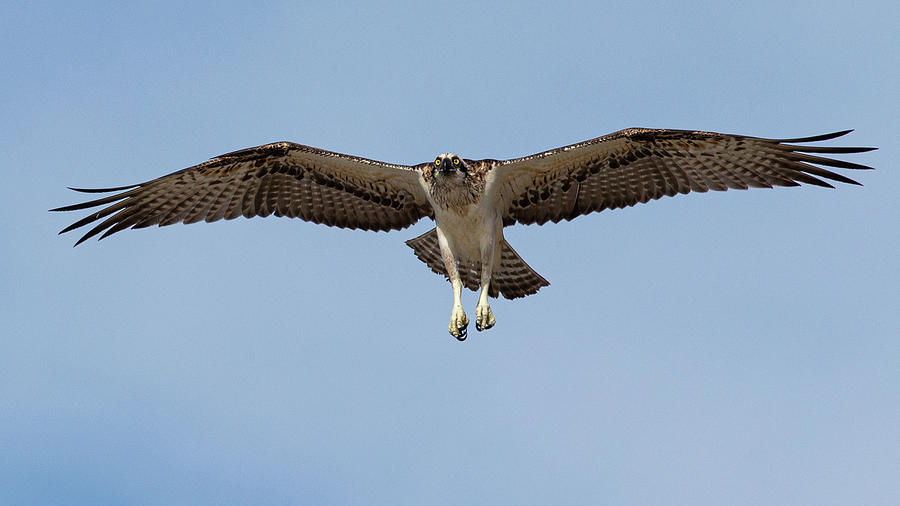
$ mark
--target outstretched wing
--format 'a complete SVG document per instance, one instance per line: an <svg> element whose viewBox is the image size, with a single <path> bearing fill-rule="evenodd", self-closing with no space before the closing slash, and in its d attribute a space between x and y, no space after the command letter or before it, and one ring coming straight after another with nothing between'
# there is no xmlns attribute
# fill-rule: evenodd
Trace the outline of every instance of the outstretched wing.
<svg viewBox="0 0 900 506"><path fill-rule="evenodd" d="M106 206L60 231L66 232L103 220L79 239L76 245L102 232L101 239L122 229L226 219L270 215L294 217L331 226L383 231L403 228L432 213L422 186L418 167L389 164L286 142L279 142L225 154L198 165L140 184L115 188L74 190L88 193L119 192L113 195L83 203L58 208L51 211L70 211Z"/></svg>
<svg viewBox="0 0 900 506"><path fill-rule="evenodd" d="M832 187L822 178L845 183L860 184L849 178L820 166L848 169L872 169L862 165L811 154L843 154L869 151L877 148L804 146L795 144L828 140L847 134L850 130L812 137L778 140L708 132L631 128L576 144L525 157L497 162L488 177L502 204L504 223L542 224L548 221L568 220L591 212L630 206L665 196L712 190L745 189L752 187L796 186L803 183Z"/></svg>

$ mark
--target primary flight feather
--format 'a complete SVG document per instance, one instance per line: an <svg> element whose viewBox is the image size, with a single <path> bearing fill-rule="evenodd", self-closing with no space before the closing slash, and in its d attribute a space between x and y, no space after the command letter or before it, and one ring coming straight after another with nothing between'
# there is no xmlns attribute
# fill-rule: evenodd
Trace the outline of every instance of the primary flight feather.
<svg viewBox="0 0 900 506"><path fill-rule="evenodd" d="M459 340L466 339L468 320L460 301L462 287L481 291L476 308L476 329L485 330L496 324L487 297L523 298L550 284L523 261L503 237L503 227L516 223L537 224L567 220L596 211L625 207L676 194L756 187L796 186L802 183L832 187L826 180L852 184L860 183L830 169L867 169L871 167L822 156L865 152L876 148L812 146L806 143L835 139L851 131L794 139L771 139L697 131L631 128L583 142L512 160L469 160L447 152L431 161L412 166L386 163L283 141L233 152L153 180L125 187L74 190L87 193L117 192L109 196L51 210L66 211L100 208L59 233L94 224L75 244L99 234L100 239L125 229L276 214L343 228L385 231L406 228L425 216L435 220L435 228L407 242L419 259L450 281L454 297L448 331Z"/></svg>

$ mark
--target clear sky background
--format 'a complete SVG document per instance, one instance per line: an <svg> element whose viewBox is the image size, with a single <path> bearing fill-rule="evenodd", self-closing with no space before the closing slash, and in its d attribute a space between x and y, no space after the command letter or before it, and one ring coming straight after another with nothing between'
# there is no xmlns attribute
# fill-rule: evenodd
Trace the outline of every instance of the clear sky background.
<svg viewBox="0 0 900 506"><path fill-rule="evenodd" d="M897 185L900 181L900 14L896 2L543 2L233 3L5 2L0 6L2 206L0 388L0 503L572 504L897 504L900 500L900 292ZM880 170L850 174L866 186L784 188L681 196L556 225L507 228L509 243L553 285L524 300L493 302L497 326L460 344L445 331L451 307L451 287L416 259L403 241L432 228L430 220L391 234L341 230L277 217L130 231L72 248L77 235L55 233L86 213L50 214L46 210L83 199L65 186L102 187L141 182L243 147L288 140L386 161L416 164L448 150L470 158L523 156L633 126L701 129L770 137L808 136L853 127L857 132L830 144L876 146L881 150L850 157ZM477 296L467 291L463 304L472 317Z"/></svg>

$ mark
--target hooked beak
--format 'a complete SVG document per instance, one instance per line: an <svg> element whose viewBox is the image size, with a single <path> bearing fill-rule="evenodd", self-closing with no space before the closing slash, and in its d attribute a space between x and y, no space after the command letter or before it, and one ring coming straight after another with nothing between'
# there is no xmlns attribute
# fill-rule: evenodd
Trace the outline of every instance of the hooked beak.
<svg viewBox="0 0 900 506"><path fill-rule="evenodd" d="M449 159L443 158L440 165L438 168L439 171L444 174L447 175L455 171Z"/></svg>

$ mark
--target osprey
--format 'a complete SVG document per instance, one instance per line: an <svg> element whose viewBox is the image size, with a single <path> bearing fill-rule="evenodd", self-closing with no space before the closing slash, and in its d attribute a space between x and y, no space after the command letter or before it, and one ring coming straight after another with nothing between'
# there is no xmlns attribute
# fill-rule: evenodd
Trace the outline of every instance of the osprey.
<svg viewBox="0 0 900 506"><path fill-rule="evenodd" d="M871 167L821 156L865 152L876 148L799 145L841 137L851 130L804 138L772 139L698 131L632 128L564 147L510 160L466 159L452 153L439 154L433 161L410 166L386 163L288 142L279 142L236 151L147 182L114 188L72 190L88 193L118 192L109 196L51 210L66 211L103 207L59 232L63 233L100 221L77 241L76 245L102 232L100 239L124 229L275 214L343 228L383 231L402 229L427 216L436 222L434 229L406 242L430 269L449 280L454 295L448 331L459 340L465 340L469 321L460 301L462 287L481 291L475 310L475 328L480 331L494 327L495 319L487 298L502 295L510 299L528 296L550 283L530 267L504 239L503 228L515 223L538 224L567 220L596 211L621 208L676 194L806 184L833 187L823 179L852 184L860 183L823 167L867 170Z"/></svg>

